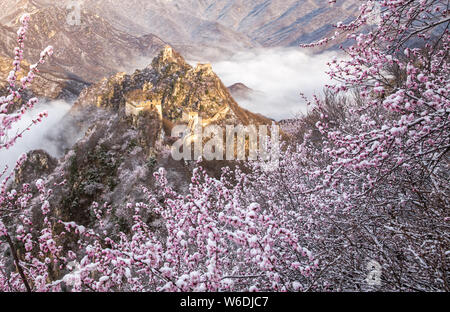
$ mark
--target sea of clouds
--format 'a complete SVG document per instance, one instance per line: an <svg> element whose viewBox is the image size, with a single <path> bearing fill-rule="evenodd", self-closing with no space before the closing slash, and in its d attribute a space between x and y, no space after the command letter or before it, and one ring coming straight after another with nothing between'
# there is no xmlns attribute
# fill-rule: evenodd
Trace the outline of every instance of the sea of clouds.
<svg viewBox="0 0 450 312"><path fill-rule="evenodd" d="M241 106L253 112L262 114L273 119L278 120L295 117L299 112L306 113L307 105L300 95L301 92L310 98L313 94L321 95L325 85L331 82L326 73L328 66L325 64L335 56L337 52L329 52L318 54L310 54L306 49L292 48L264 48L238 52L229 58L222 60L213 63L213 69L227 86L240 82L257 92L249 100L237 100Z"/></svg>
<svg viewBox="0 0 450 312"><path fill-rule="evenodd" d="M61 147L65 144L59 140L62 131L67 131L64 126L63 120L70 109L72 104L61 100L53 101L41 101L34 107L34 109L26 113L19 122L14 125L13 129L9 130L9 137L27 128L37 116L40 112L47 111L48 117L44 118L42 122L32 126L30 130L25 132L22 138L18 139L16 144L8 150L4 149L0 150L0 172L7 166L12 169L21 154L34 150L42 149L46 151L52 156L57 157L61 156L63 151Z"/></svg>

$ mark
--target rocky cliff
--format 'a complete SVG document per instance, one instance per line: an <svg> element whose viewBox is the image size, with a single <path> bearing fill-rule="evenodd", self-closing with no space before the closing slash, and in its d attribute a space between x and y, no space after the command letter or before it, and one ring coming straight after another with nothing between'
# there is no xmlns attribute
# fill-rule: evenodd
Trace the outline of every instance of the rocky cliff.
<svg viewBox="0 0 450 312"><path fill-rule="evenodd" d="M175 124L186 123L185 115L193 112L204 118L207 122L215 124L271 124L272 120L242 109L234 100L227 89L208 64L202 64L192 67L175 51L167 45L153 61L151 65L130 75L119 73L90 86L82 92L70 113L71 119L75 119L79 131L85 134L56 164L51 157L42 152L31 152L30 162L18 175L17 183L30 182L41 174L46 176L48 182L54 189L52 202L57 204L57 213L65 220L87 225L92 222L91 206L94 201L104 204L109 203L113 212L113 224L122 227L128 227L131 213L126 208L126 203L142 200L142 186L153 188L153 172L163 166L168 172L169 181L178 189L183 189L188 186L193 163L173 160L170 153L173 140L170 136L171 127ZM127 104L147 103L145 109L135 113L127 113ZM208 171L220 170L222 163L208 164Z"/></svg>
<svg viewBox="0 0 450 312"><path fill-rule="evenodd" d="M204 119L214 119L219 112L227 112L219 119L215 118L217 123L227 122L231 124L262 124L271 123L270 120L241 108L235 101L218 76L214 73L210 64L199 64L192 68L179 54L167 45L146 69L136 71L132 76L121 72L84 90L74 106L74 111L94 105L100 107L123 113L128 97L139 97L156 101L162 108L162 114L164 119L172 123L181 122L186 114L190 112L196 112Z"/></svg>

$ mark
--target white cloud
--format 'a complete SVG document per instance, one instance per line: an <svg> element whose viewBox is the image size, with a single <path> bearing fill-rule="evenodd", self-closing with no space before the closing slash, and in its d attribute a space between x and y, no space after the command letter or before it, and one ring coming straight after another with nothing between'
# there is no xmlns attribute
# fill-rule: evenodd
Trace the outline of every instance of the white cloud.
<svg viewBox="0 0 450 312"><path fill-rule="evenodd" d="M326 83L331 82L325 72L329 68L325 65L337 53L329 52L315 55L307 53L306 49L292 48L268 48L235 53L231 58L213 63L213 69L227 86L240 82L254 90L263 92L264 96L256 96L249 100L239 101L241 106L253 112L259 113L278 120L292 117L300 111L306 112L306 105L300 96L301 92L308 96L321 93Z"/></svg>
<svg viewBox="0 0 450 312"><path fill-rule="evenodd" d="M16 144L8 150L4 149L0 150L0 171L2 171L7 164L9 168L13 168L17 160L21 154L26 153L32 150L42 149L46 151L51 155L55 157L61 156L61 143L58 139L60 136L60 131L65 131L64 126L62 124L63 117L70 111L71 104L58 100L59 101L46 102L41 100L39 104L31 111L22 117L21 121L16 124L12 130L9 131L10 135L14 134L21 130L25 129L40 112L47 111L49 116L40 123L32 126L30 131L25 132L22 138L18 139Z"/></svg>

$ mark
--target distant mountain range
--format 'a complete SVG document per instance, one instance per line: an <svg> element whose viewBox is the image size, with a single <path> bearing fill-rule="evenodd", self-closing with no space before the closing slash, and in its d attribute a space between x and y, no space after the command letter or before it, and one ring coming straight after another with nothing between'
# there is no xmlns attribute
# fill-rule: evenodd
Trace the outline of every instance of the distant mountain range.
<svg viewBox="0 0 450 312"><path fill-rule="evenodd" d="M54 85L48 93L49 88L41 88L41 95L51 98L57 98L63 95L78 94L85 86L121 71L132 71L136 68L132 65L141 58L153 58L166 44L163 40L152 34L137 36L131 35L115 28L107 21L99 16L84 10L81 15L84 24L79 26L66 24L67 11L63 8L43 6L36 1L20 1L17 7L11 6L8 11L3 2L0 30L0 56L12 59L16 44L16 33L19 26L18 19L25 11L32 15L25 48L25 58L28 63L35 63L42 49L49 45L53 45L56 49L50 63L41 68L41 76L47 80L47 84ZM0 69L0 73L9 69Z"/></svg>
<svg viewBox="0 0 450 312"><path fill-rule="evenodd" d="M151 1L131 0L127 1L113 0L85 1L86 8L95 12L114 22L123 30L139 34L151 32L163 38L172 44L188 44L195 43L213 46L218 45L247 46L251 45L268 47L279 46L292 46L317 40L333 31L332 24L353 17L358 7L358 1L353 0L339 1L332 7L326 0L203 0Z"/></svg>
<svg viewBox="0 0 450 312"><path fill-rule="evenodd" d="M217 22L233 30L246 35L254 42L266 47L283 46L296 46L301 43L308 43L317 40L333 31L332 24L351 18L356 13L358 1L351 0L339 1L332 7L324 0L255 0L207 0L205 1L186 1L203 3L202 11L195 11L206 19Z"/></svg>
<svg viewBox="0 0 450 312"><path fill-rule="evenodd" d="M34 62L41 49L48 45L56 46L55 53L49 66L43 66L41 76L44 80L39 82L46 86L39 95L55 98L79 94L84 87L121 71L132 72L135 68L146 66L156 54L168 43L188 59L197 59L212 61L216 58L222 58L238 50L257 47L293 46L318 40L333 31L332 24L352 17L357 8L357 0L338 1L334 6L330 6L327 1L311 0L155 0L148 1L138 0L79 0L81 11L81 25L68 25L66 19L71 10L67 8L68 1L38 0L3 0L0 4L0 55L3 59L2 63L8 64L7 59L12 57L19 17L25 12L32 14L25 57L29 64ZM0 72L7 71L0 68Z"/></svg>
<svg viewBox="0 0 450 312"><path fill-rule="evenodd" d="M115 28L136 36L147 35L151 33L161 38L183 52L183 48L194 51L201 46L217 49L231 49L263 46L267 47L282 46L296 46L301 43L308 43L319 39L333 31L332 25L340 21L352 19L357 10L359 1L353 0L338 1L332 6L325 0L172 0L130 0L126 1L116 0L78 0L84 14L92 13L106 20ZM65 9L69 1L39 0L6 0L0 7L0 20L2 24L8 23L17 16L17 12L30 7L58 6Z"/></svg>

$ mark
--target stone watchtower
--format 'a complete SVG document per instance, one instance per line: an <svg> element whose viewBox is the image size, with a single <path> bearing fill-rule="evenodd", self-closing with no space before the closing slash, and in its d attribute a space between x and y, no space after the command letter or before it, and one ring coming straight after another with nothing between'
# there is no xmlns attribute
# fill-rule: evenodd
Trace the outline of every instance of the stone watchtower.
<svg viewBox="0 0 450 312"><path fill-rule="evenodd" d="M160 96L154 95L154 96L148 93L141 90L135 90L131 92L126 96L125 112L127 116L137 116L140 112L145 111L155 111L158 115L159 120L162 121L163 117L162 104L162 100Z"/></svg>

